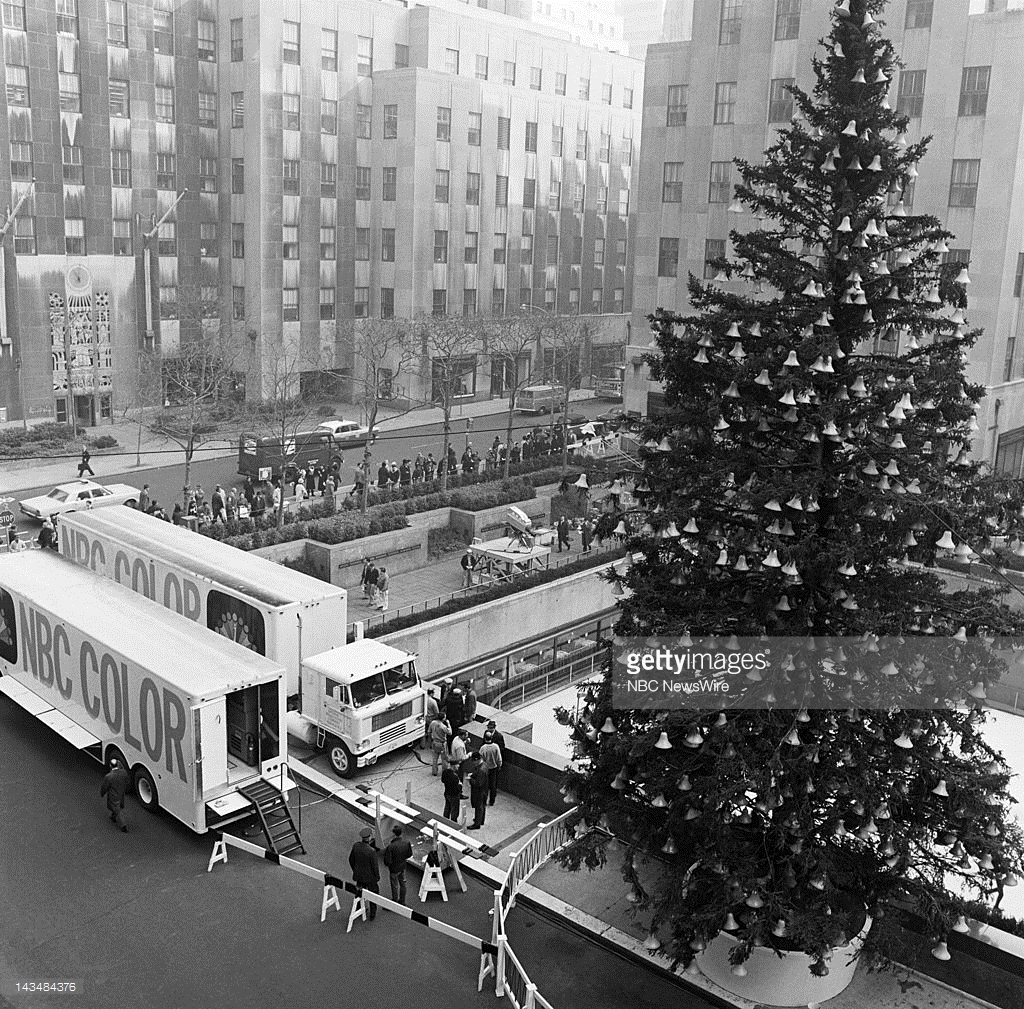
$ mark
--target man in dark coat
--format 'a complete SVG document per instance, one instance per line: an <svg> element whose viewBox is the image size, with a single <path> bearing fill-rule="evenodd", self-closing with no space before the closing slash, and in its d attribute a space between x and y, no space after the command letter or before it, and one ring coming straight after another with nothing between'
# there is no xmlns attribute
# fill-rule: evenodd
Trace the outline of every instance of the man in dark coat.
<svg viewBox="0 0 1024 1009"><path fill-rule="evenodd" d="M471 757L473 768L469 775L470 791L470 799L474 812L474 822L466 829L473 830L479 829L484 825L486 812L488 793L488 774L478 751L474 752Z"/></svg>
<svg viewBox="0 0 1024 1009"><path fill-rule="evenodd" d="M85 471L87 471L91 477L95 475L90 464L90 454L87 448L83 448L81 460L78 466L78 476L81 480Z"/></svg>
<svg viewBox="0 0 1024 1009"><path fill-rule="evenodd" d="M444 792L444 810L442 815L447 819L457 823L460 816L462 793L462 784L459 772L449 765L442 771L441 782Z"/></svg>
<svg viewBox="0 0 1024 1009"><path fill-rule="evenodd" d="M383 860L389 871L392 899L404 905L406 901L407 889L405 874L407 860L412 857L413 852L411 843L404 838L402 826L396 824L392 829L393 839L383 853Z"/></svg>
<svg viewBox="0 0 1024 1009"><path fill-rule="evenodd" d="M105 796L109 818L124 832L128 832L128 827L125 821L123 811L126 792L129 788L130 780L127 772L116 758L111 758L110 763L110 770L104 777L101 785L100 796Z"/></svg>
<svg viewBox="0 0 1024 1009"><path fill-rule="evenodd" d="M360 840L355 843L350 852L349 861L355 883L362 889L379 894L379 873L377 849L372 842L372 829L364 826L360 832ZM372 921L376 917L377 905L372 901L367 901L368 918Z"/></svg>
<svg viewBox="0 0 1024 1009"><path fill-rule="evenodd" d="M446 695L443 704L448 720L454 730L465 723L464 695L462 689L458 686L454 686Z"/></svg>
<svg viewBox="0 0 1024 1009"><path fill-rule="evenodd" d="M492 733L493 741L499 748L503 763L505 758L505 741L502 733L498 731L494 720L489 720L486 724L486 732Z"/></svg>
<svg viewBox="0 0 1024 1009"><path fill-rule="evenodd" d="M401 486L406 487L412 484L412 469L410 464L410 460L406 458L403 461L400 467L399 474L399 482Z"/></svg>
<svg viewBox="0 0 1024 1009"><path fill-rule="evenodd" d="M587 553L591 551L591 544L593 537L594 527L589 517L584 517L581 527L582 552Z"/></svg>
<svg viewBox="0 0 1024 1009"><path fill-rule="evenodd" d="M562 552L563 542L567 550L571 549L570 535L570 525L567 517L563 514L559 519L556 525L558 548L558 552Z"/></svg>

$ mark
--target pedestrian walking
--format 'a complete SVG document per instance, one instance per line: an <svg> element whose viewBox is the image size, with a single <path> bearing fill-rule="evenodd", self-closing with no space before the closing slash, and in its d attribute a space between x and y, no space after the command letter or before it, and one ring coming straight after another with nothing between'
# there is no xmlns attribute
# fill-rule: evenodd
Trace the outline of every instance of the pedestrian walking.
<svg viewBox="0 0 1024 1009"><path fill-rule="evenodd" d="M136 509L144 513L148 513L151 503L151 497L148 483L145 483L139 495Z"/></svg>
<svg viewBox="0 0 1024 1009"><path fill-rule="evenodd" d="M591 552L591 545L593 537L594 529L593 523L589 517L585 517L582 521L581 530L582 551L584 554Z"/></svg>
<svg viewBox="0 0 1024 1009"><path fill-rule="evenodd" d="M389 599L390 577L386 567L382 566L379 573L377 585L378 594L380 601L379 609L383 612L387 611L389 604Z"/></svg>
<svg viewBox="0 0 1024 1009"><path fill-rule="evenodd" d="M225 521L225 515L224 515L226 504L225 495L222 486L217 484L214 489L211 501L212 507L212 521L216 523Z"/></svg>
<svg viewBox="0 0 1024 1009"><path fill-rule="evenodd" d="M571 548L570 535L570 528L568 518L563 514L559 519L556 525L558 544L558 552L562 552L563 542L567 550Z"/></svg>
<svg viewBox="0 0 1024 1009"><path fill-rule="evenodd" d="M370 571L373 565L372 558L366 557L364 561L361 574L360 585L363 597L368 599L370 589L368 577Z"/></svg>
<svg viewBox="0 0 1024 1009"><path fill-rule="evenodd" d="M78 465L78 474L79 478L83 477L84 472L88 472L91 477L95 475L91 467L90 462L91 457L88 448L83 448L80 462Z"/></svg>
<svg viewBox="0 0 1024 1009"><path fill-rule="evenodd" d="M437 777L439 760L443 769L449 768L448 749L448 740L451 735L451 727L445 718L439 714L429 726L429 731L433 756L432 761L432 775Z"/></svg>
<svg viewBox="0 0 1024 1009"><path fill-rule="evenodd" d="M441 782L444 794L444 806L443 817L456 823L460 820L461 802L463 798L461 777L453 767L449 766L444 769L441 776Z"/></svg>
<svg viewBox="0 0 1024 1009"><path fill-rule="evenodd" d="M370 569L367 573L367 581L369 588L369 601L370 605L376 607L378 599L378 589L379 571L371 559Z"/></svg>
<svg viewBox="0 0 1024 1009"><path fill-rule="evenodd" d="M103 779L100 790L100 797L106 797L106 804L110 820L124 832L128 832L128 827L123 814L125 794L129 787L130 781L127 771L123 768L117 758L110 758L110 769Z"/></svg>
<svg viewBox="0 0 1024 1009"><path fill-rule="evenodd" d="M473 571L476 566L476 558L471 551L467 549L461 560L461 564L463 571L463 587L467 588L473 586Z"/></svg>
<svg viewBox="0 0 1024 1009"><path fill-rule="evenodd" d="M425 479L428 481L433 481L437 473L437 464L432 453L428 453L427 459L426 459L424 464L425 474Z"/></svg>
<svg viewBox="0 0 1024 1009"><path fill-rule="evenodd" d="M403 836L402 826L395 824L392 829L393 838L383 853L383 861L389 872L392 899L404 905L406 901L407 889L405 874L407 860L412 857L413 852L411 843Z"/></svg>
<svg viewBox="0 0 1024 1009"><path fill-rule="evenodd" d="M484 742L480 749L480 757L487 772L488 786L488 805L494 806L497 793L498 774L502 764L502 755L500 749L494 740L494 734L490 732L484 732Z"/></svg>
<svg viewBox="0 0 1024 1009"><path fill-rule="evenodd" d="M481 829L485 822L488 790L488 774L478 752L472 753L473 767L469 774L470 792L470 799L474 812L474 823L467 828L471 830Z"/></svg>
<svg viewBox="0 0 1024 1009"><path fill-rule="evenodd" d="M458 729L452 738L450 755L451 765L461 776L463 763L465 762L468 756L468 745L469 735L467 731L463 729Z"/></svg>
<svg viewBox="0 0 1024 1009"><path fill-rule="evenodd" d="M427 688L425 715L425 729L423 741L423 746L428 747L430 743L429 729L432 722L438 716L439 710L439 705L431 687Z"/></svg>
<svg viewBox="0 0 1024 1009"><path fill-rule="evenodd" d="M373 832L368 826L360 830L360 840L355 843L350 851L349 862L356 885L375 894L379 894L379 879L378 852L372 837ZM377 903L368 900L368 916L371 921L376 917Z"/></svg>

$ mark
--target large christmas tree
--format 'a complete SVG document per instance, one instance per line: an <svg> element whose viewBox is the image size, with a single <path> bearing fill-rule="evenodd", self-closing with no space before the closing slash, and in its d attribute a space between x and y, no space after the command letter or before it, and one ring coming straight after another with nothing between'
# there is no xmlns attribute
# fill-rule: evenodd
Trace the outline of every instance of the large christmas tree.
<svg viewBox="0 0 1024 1009"><path fill-rule="evenodd" d="M987 635L1020 633L1021 621L989 593L950 591L933 566L936 554L981 544L993 495L969 454L981 390L965 378L967 355L979 333L966 329L966 268L944 260L951 237L934 217L909 215L902 199L928 143L906 141L907 122L886 99L899 62L879 20L884 0L845 0L834 13L812 94L792 88L798 115L756 166L742 161L733 210L754 213L750 227L731 233L732 252L710 284L690 278L691 315L657 312L651 319L658 350L649 363L665 389L666 413L648 422L638 509L622 516L636 563L616 575L624 590L616 640L654 636L845 637L865 656L879 642L940 644L941 664L889 664L882 671L901 706L856 706L837 700L835 708L779 709L767 683L756 701L714 710L617 710L607 683L580 732L578 771L570 773L566 790L586 824L601 822L627 844L625 872L672 956L687 963L723 928L741 940L732 957L739 966L755 944L810 953L815 973L827 973L828 952L857 932L866 910L876 919L894 902L916 907L939 941L967 907L963 899L1013 884L1020 867L1019 837L1005 789L1010 773L980 735L979 699L1000 664ZM562 856L574 866L599 859L599 837L590 833ZM644 852L664 861L657 886L647 893L635 868ZM812 655L800 668L818 675Z"/></svg>

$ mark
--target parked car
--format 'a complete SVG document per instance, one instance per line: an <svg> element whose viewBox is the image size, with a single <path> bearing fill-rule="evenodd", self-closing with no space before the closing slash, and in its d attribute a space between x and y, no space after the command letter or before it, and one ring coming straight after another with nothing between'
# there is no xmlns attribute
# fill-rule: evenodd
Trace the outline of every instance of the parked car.
<svg viewBox="0 0 1024 1009"><path fill-rule="evenodd" d="M100 485L90 480L82 479L70 481L55 487L47 494L38 496L19 502L19 510L26 516L37 521L80 509L103 507L110 505L123 505L136 506L140 491L136 488L125 484Z"/></svg>
<svg viewBox="0 0 1024 1009"><path fill-rule="evenodd" d="M604 423L612 430L623 428L630 429L636 426L643 419L637 411L626 410L617 406L597 415L595 419Z"/></svg>
<svg viewBox="0 0 1024 1009"><path fill-rule="evenodd" d="M370 434L369 428L354 421L341 419L332 419L318 424L316 429L327 431L331 434L335 441L344 446L365 444ZM374 440L379 434L379 428L374 427L372 434Z"/></svg>

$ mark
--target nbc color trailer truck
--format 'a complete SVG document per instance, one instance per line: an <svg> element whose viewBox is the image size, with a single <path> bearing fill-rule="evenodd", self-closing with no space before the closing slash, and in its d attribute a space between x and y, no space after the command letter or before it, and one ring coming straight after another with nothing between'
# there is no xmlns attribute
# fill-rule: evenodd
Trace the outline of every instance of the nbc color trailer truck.
<svg viewBox="0 0 1024 1009"><path fill-rule="evenodd" d="M301 660L345 643L347 631L347 591L253 554L127 507L96 511L76 512L61 518L57 534L63 556L106 577L286 667L287 692L294 706L297 701Z"/></svg>
<svg viewBox="0 0 1024 1009"><path fill-rule="evenodd" d="M70 564L48 551L29 551L0 556L0 691L75 746L106 765L116 756L129 771L140 803L150 811L161 807L199 833L252 813L251 801L238 790L263 782L291 787L284 774L287 757L285 670L280 664L249 652L113 581Z"/></svg>

